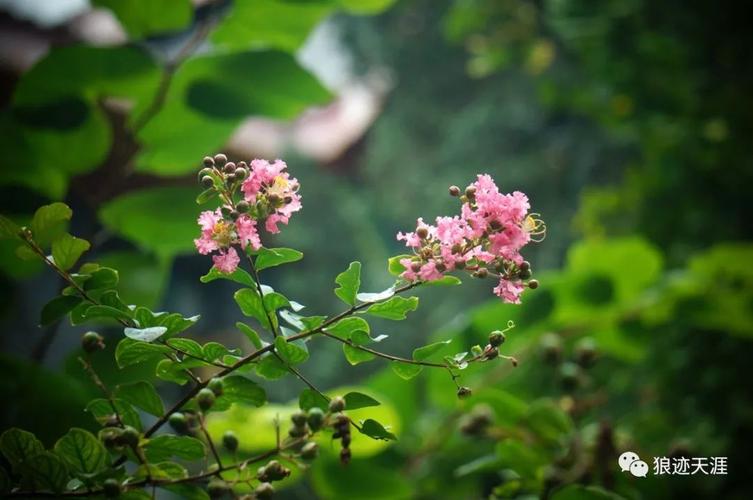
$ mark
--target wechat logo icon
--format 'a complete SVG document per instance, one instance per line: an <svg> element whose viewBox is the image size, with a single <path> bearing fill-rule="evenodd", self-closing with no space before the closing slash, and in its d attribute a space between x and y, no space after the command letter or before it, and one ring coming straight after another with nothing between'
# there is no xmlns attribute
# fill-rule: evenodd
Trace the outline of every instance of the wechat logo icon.
<svg viewBox="0 0 753 500"><path fill-rule="evenodd" d="M618 463L622 472L629 472L636 477L646 477L648 473L648 464L640 459L640 458L636 453L629 451L622 453L618 459Z"/></svg>

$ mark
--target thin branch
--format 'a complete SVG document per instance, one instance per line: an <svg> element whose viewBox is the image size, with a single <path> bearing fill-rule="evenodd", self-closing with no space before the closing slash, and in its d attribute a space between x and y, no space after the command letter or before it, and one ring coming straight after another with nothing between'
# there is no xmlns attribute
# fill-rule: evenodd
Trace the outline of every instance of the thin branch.
<svg viewBox="0 0 753 500"><path fill-rule="evenodd" d="M220 456L215 445L213 440L206 428L203 414L199 414L198 418L200 427L206 439L218 467L216 474L218 477L222 478L221 471L223 468Z"/></svg>
<svg viewBox="0 0 753 500"><path fill-rule="evenodd" d="M360 345L354 343L348 339L344 339L326 332L322 332L323 335L334 340L335 340L359 350L370 353L378 357L392 361L396 361L409 364L431 367L442 368L451 368L451 366L446 364L421 361L414 360L388 354Z"/></svg>

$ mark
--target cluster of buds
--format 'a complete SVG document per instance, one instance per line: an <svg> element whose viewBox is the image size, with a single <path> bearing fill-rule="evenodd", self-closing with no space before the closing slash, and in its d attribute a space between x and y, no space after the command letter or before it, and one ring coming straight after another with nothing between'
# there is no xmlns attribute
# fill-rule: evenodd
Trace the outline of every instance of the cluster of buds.
<svg viewBox="0 0 753 500"><path fill-rule="evenodd" d="M269 483L282 480L291 475L291 470L285 467L276 460L272 460L264 466L258 468L256 478L263 483Z"/></svg>
<svg viewBox="0 0 753 500"><path fill-rule="evenodd" d="M197 220L201 228L201 236L193 241L197 249L203 255L213 254L213 264L220 272L231 273L236 269L240 260L235 246L257 250L262 246L257 226L262 223L268 233L279 233L279 223L287 224L293 213L301 210L301 198L298 192L299 183L286 172L287 166L281 159L272 163L259 159L252 160L250 165L243 161L236 163L228 160L225 154L218 154L213 157L205 157L199 175L199 182L206 188L207 198L218 195L222 205L214 211L203 211Z"/></svg>
<svg viewBox="0 0 753 500"><path fill-rule="evenodd" d="M127 449L132 449L138 446L141 436L138 430L128 425L122 426L120 421L117 416L113 415L105 424L104 428L100 430L99 435L100 440L108 450L117 453L122 453Z"/></svg>
<svg viewBox="0 0 753 500"><path fill-rule="evenodd" d="M406 269L400 276L409 281L421 280L428 281L441 279L448 271L463 270L478 278L494 277L499 280L493 292L508 303L520 303L520 296L525 287L538 288L538 281L533 279L530 264L521 257L520 250L531 241L542 241L547 228L537 214L529 214L530 205L526 195L517 191L511 194L501 194L490 175L479 175L476 181L468 186L463 193L457 186L450 186L449 193L461 200L461 214L451 217L437 217L433 226L418 218L416 230L407 234L398 233L397 238L413 249L413 255L399 261Z"/></svg>
<svg viewBox="0 0 753 500"><path fill-rule="evenodd" d="M340 462L347 465L351 459L351 452L350 448L351 440L350 419L343 412L345 409L345 400L341 397L335 397L330 401L329 410L333 415L331 420L331 424L333 429L333 439L340 439L341 443Z"/></svg>
<svg viewBox="0 0 753 500"><path fill-rule="evenodd" d="M540 340L539 345L543 360L548 364L558 367L560 383L565 391L573 391L579 387L585 378L585 370L593 366L597 358L597 347L595 341L589 337L581 338L574 346L571 358L566 360L562 339L555 333L546 333Z"/></svg>
<svg viewBox="0 0 753 500"><path fill-rule="evenodd" d="M190 411L184 412L176 412L171 415L168 421L169 424L175 432L182 435L195 436L200 432L200 427L198 415Z"/></svg>

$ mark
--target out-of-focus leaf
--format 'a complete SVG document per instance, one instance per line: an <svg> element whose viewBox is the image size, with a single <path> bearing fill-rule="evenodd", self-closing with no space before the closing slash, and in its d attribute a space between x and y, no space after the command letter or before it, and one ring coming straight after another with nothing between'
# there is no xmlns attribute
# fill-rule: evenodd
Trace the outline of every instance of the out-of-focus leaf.
<svg viewBox="0 0 753 500"><path fill-rule="evenodd" d="M117 387L115 391L115 397L119 398L155 416L162 416L164 412L163 404L155 388L148 381L139 381L131 383L122 384Z"/></svg>
<svg viewBox="0 0 753 500"><path fill-rule="evenodd" d="M256 366L256 372L258 375L270 380L276 380L288 374L290 372L283 363L274 356L270 355L262 358Z"/></svg>
<svg viewBox="0 0 753 500"><path fill-rule="evenodd" d="M83 298L76 296L58 296L46 304L41 311L41 326L48 326L61 318L82 302Z"/></svg>
<svg viewBox="0 0 753 500"><path fill-rule="evenodd" d="M44 451L44 445L30 432L15 428L12 428L5 431L0 437L0 451L12 466L15 469L27 462L33 457Z"/></svg>
<svg viewBox="0 0 753 500"><path fill-rule="evenodd" d="M168 257L178 254L194 251L193 239L200 233L195 221L199 210L193 202L194 190L190 188L178 187L155 187L128 193L114 199L104 205L99 214L101 220L106 227L140 247L154 252L163 257Z"/></svg>
<svg viewBox="0 0 753 500"><path fill-rule="evenodd" d="M48 491L59 493L63 491L68 483L69 477L67 468L65 464L58 456L49 451L45 451L36 455L29 460L25 462L20 466L21 480L22 487L26 489Z"/></svg>
<svg viewBox="0 0 753 500"><path fill-rule="evenodd" d="M447 339L449 340L436 342L416 349L413 352L413 359L416 361L424 361L431 357L435 354L441 350L447 345L452 342L452 339Z"/></svg>
<svg viewBox="0 0 753 500"><path fill-rule="evenodd" d="M88 291L91 290L96 290L116 287L119 281L119 273L114 269L102 267L92 273L90 278L84 283L84 289Z"/></svg>
<svg viewBox="0 0 753 500"><path fill-rule="evenodd" d="M299 395L299 406L302 410L307 411L313 407L317 407L325 411L328 409L328 401L318 393L309 388L305 388Z"/></svg>
<svg viewBox="0 0 753 500"><path fill-rule="evenodd" d="M64 436L57 441L54 447L55 452L68 466L73 471L79 474L93 474L102 470L109 462L109 456L106 450L100 441L96 437L86 430L77 428L73 428Z"/></svg>
<svg viewBox="0 0 753 500"><path fill-rule="evenodd" d="M168 32L173 32L186 28L191 20L193 12L190 0L130 0L126 2L115 0L94 0L93 5L109 9L114 13L130 37L137 39Z"/></svg>
<svg viewBox="0 0 753 500"><path fill-rule="evenodd" d="M574 484L572 484L557 490L552 494L551 499L554 500L619 500L623 498L621 496L603 489L603 488L595 486L585 486Z"/></svg>
<svg viewBox="0 0 753 500"><path fill-rule="evenodd" d="M414 377L418 375L422 371L423 367L418 365L396 361L390 362L390 366L393 372L405 380L409 380Z"/></svg>
<svg viewBox="0 0 753 500"><path fill-rule="evenodd" d="M317 497L331 499L357 499L367 500L390 499L403 499L414 498L410 481L393 467L382 465L371 460L355 459L348 465L348 474L342 475L341 465L338 460L322 458L316 461L312 469L312 481Z"/></svg>

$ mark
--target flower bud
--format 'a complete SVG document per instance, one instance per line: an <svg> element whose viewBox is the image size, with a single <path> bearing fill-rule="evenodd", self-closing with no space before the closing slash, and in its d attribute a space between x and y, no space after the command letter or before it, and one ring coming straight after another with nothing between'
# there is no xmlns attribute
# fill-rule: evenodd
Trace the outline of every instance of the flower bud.
<svg viewBox="0 0 753 500"><path fill-rule="evenodd" d="M300 453L302 459L311 460L317 457L318 453L318 443L311 441L307 442L302 448Z"/></svg>
<svg viewBox="0 0 753 500"><path fill-rule="evenodd" d="M545 362L552 364L556 364L560 360L562 353L562 343L560 338L557 334L549 333L542 336L539 345Z"/></svg>
<svg viewBox="0 0 753 500"><path fill-rule="evenodd" d="M475 273L474 271L473 276L482 279L486 278L488 275L488 270L485 268L479 268Z"/></svg>
<svg viewBox="0 0 753 500"><path fill-rule="evenodd" d="M595 360L597 353L595 341L589 337L585 337L578 342L575 347L575 354L576 362L582 367L587 368L591 366Z"/></svg>
<svg viewBox="0 0 753 500"><path fill-rule="evenodd" d="M336 413L344 411L346 406L345 400L341 396L336 396L330 401L329 406L329 411L332 413Z"/></svg>
<svg viewBox="0 0 753 500"><path fill-rule="evenodd" d="M226 164L227 160L227 156L225 154L219 153L221 154L216 154L214 157L214 162L217 167L221 168Z"/></svg>
<svg viewBox="0 0 753 500"><path fill-rule="evenodd" d="M348 432L341 437L341 444L343 448L349 448L351 443L351 436L350 432Z"/></svg>
<svg viewBox="0 0 753 500"><path fill-rule="evenodd" d="M491 221L490 220L489 226L492 230L496 231L502 228L502 224L497 220L495 219Z"/></svg>
<svg viewBox="0 0 753 500"><path fill-rule="evenodd" d="M531 289L535 289L539 287L539 281L535 279L532 279L528 281L528 287Z"/></svg>
<svg viewBox="0 0 753 500"><path fill-rule="evenodd" d="M276 460L271 460L264 468L264 474L270 481L274 481L281 480L289 476L291 472L290 470L284 467Z"/></svg>
<svg viewBox="0 0 753 500"><path fill-rule="evenodd" d="M230 173L225 176L225 179L227 184L231 184L235 182L236 180L235 174L234 173Z"/></svg>
<svg viewBox="0 0 753 500"><path fill-rule="evenodd" d="M520 269L517 273L518 278L524 280L531 278L532 274L530 269L525 269L527 270Z"/></svg>
<svg viewBox="0 0 753 500"><path fill-rule="evenodd" d="M494 347L498 347L504 343L506 339L505 335L502 331L496 330L491 332L489 336L489 344Z"/></svg>
<svg viewBox="0 0 753 500"><path fill-rule="evenodd" d="M269 499L273 497L275 493L274 487L268 482L264 482L259 484L254 491L255 497L260 500L265 500Z"/></svg>
<svg viewBox="0 0 753 500"><path fill-rule="evenodd" d="M490 360L497 358L499 356L499 352L497 348L490 345L485 349L484 354L485 359Z"/></svg>
<svg viewBox="0 0 753 500"><path fill-rule="evenodd" d="M214 478L208 483L207 490L210 498L221 498L225 496L229 493L231 489L227 482L223 480L218 478Z"/></svg>
<svg viewBox="0 0 753 500"><path fill-rule="evenodd" d="M120 442L130 447L134 447L138 446L140 438L140 433L134 428L130 426L125 426L122 431L120 435Z"/></svg>
<svg viewBox="0 0 753 500"><path fill-rule="evenodd" d="M102 430L99 435L99 438L104 445L108 450L113 450L121 446L121 438L122 430L118 427L109 427Z"/></svg>
<svg viewBox="0 0 753 500"><path fill-rule="evenodd" d="M312 407L308 412L307 422L310 429L315 432L321 428L324 418L324 414L322 410L317 407Z"/></svg>
<svg viewBox="0 0 753 500"><path fill-rule="evenodd" d="M466 266L466 262L462 260L457 260L455 263L455 268L459 270L463 270Z"/></svg>
<svg viewBox="0 0 753 500"><path fill-rule="evenodd" d="M221 378L212 378L209 382L207 386L214 394L217 398L223 394L223 382Z"/></svg>
<svg viewBox="0 0 753 500"><path fill-rule="evenodd" d="M580 368L575 363L569 362L564 362L560 368L559 375L563 389L567 391L572 391L577 387L579 382Z"/></svg>
<svg viewBox="0 0 753 500"><path fill-rule="evenodd" d="M234 172L234 174L237 180L244 180L248 175L248 170L244 168L237 168Z"/></svg>
<svg viewBox="0 0 753 500"><path fill-rule="evenodd" d="M454 185L453 185L449 187L449 194L454 197L459 197L461 192L459 187Z"/></svg>
<svg viewBox="0 0 753 500"><path fill-rule="evenodd" d="M237 163L238 168L248 169L248 165L246 161L245 161L242 160Z"/></svg>
<svg viewBox="0 0 753 500"><path fill-rule="evenodd" d="M527 271L525 270L530 270L531 268L530 262L526 261L524 261L518 266L520 270Z"/></svg>
<svg viewBox="0 0 753 500"><path fill-rule="evenodd" d="M232 210L230 213L230 217L233 221L237 220L240 216L240 213L236 210Z"/></svg>
<svg viewBox="0 0 753 500"><path fill-rule="evenodd" d="M236 451L238 447L239 441L236 435L233 431L228 430L223 434L222 441L223 445L228 451L232 453Z"/></svg>
<svg viewBox="0 0 753 500"><path fill-rule="evenodd" d="M269 203L273 206L277 206L282 200L279 195L272 193L267 196Z"/></svg>
<svg viewBox="0 0 753 500"><path fill-rule="evenodd" d="M204 176L208 176L212 174L212 172L213 172L211 168L204 168L199 171L198 176L198 177L200 181Z"/></svg>
<svg viewBox="0 0 753 500"><path fill-rule="evenodd" d="M202 164L206 167L210 168L214 166L215 164L213 157L205 156L202 161Z"/></svg>
<svg viewBox="0 0 753 500"><path fill-rule="evenodd" d="M340 453L340 460L343 465L347 465L350 461L352 456L349 448L343 448Z"/></svg>
<svg viewBox="0 0 753 500"><path fill-rule="evenodd" d="M307 430L304 423L304 425L299 427L297 426L291 427L288 432L289 436L293 438L299 438L303 437L307 434Z"/></svg>
<svg viewBox="0 0 753 500"><path fill-rule="evenodd" d="M435 268L438 272L442 273L446 271L447 269L446 265L442 262L441 261L437 261L435 264Z"/></svg>
<svg viewBox="0 0 753 500"><path fill-rule="evenodd" d="M461 253L462 249L462 247L459 243L455 243L451 248L452 253L457 254Z"/></svg>
<svg viewBox="0 0 753 500"><path fill-rule="evenodd" d="M92 353L98 350L101 350L105 348L104 340L102 336L96 332L90 331L85 333L82 337L81 342L82 347L86 353Z"/></svg>
<svg viewBox="0 0 753 500"><path fill-rule="evenodd" d="M290 204L292 201L293 200L291 196L285 196L283 199L284 204Z"/></svg>
<svg viewBox="0 0 753 500"><path fill-rule="evenodd" d="M210 188L214 186L214 181L212 177L208 175L205 176L201 178L201 182L202 186L206 188Z"/></svg>
<svg viewBox="0 0 753 500"><path fill-rule="evenodd" d="M233 162L227 162L223 168L223 171L227 174L233 174L237 168L235 163Z"/></svg>
<svg viewBox="0 0 753 500"><path fill-rule="evenodd" d="M189 429L187 420L184 414L179 412L176 412L171 415L169 419L169 423L172 428L177 432L181 434L187 433Z"/></svg>
<svg viewBox="0 0 753 500"><path fill-rule="evenodd" d="M225 217L229 217L232 211L232 208L226 205L223 205L220 209L223 216Z"/></svg>
<svg viewBox="0 0 753 500"><path fill-rule="evenodd" d="M202 411L206 411L210 409L214 403L216 398L214 393L211 389L207 388L202 388L197 395L197 402Z"/></svg>
<svg viewBox="0 0 753 500"><path fill-rule="evenodd" d="M474 186L468 186L465 191L465 196L470 200L472 200L475 196L476 191L476 187Z"/></svg>
<svg viewBox="0 0 753 500"><path fill-rule="evenodd" d="M421 227L416 230L416 234L419 238L424 239L428 238L429 233L427 228L425 227Z"/></svg>
<svg viewBox="0 0 753 500"><path fill-rule="evenodd" d="M244 201L239 201L236 205L236 210L240 213L247 213L250 207L249 206L248 202Z"/></svg>
<svg viewBox="0 0 753 500"><path fill-rule="evenodd" d="M470 397L472 394L472 390L468 387L463 386L463 387L458 388L457 393L458 398L463 399Z"/></svg>
<svg viewBox="0 0 753 500"><path fill-rule="evenodd" d="M411 270L415 273L419 272L421 269L421 264L417 262L413 262L411 265Z"/></svg>
<svg viewBox="0 0 753 500"><path fill-rule="evenodd" d="M121 492L121 488L120 484L118 480L113 478L109 478L103 482L103 493L106 498L116 498L120 496Z"/></svg>
<svg viewBox="0 0 753 500"><path fill-rule="evenodd" d="M306 425L307 419L307 414L300 410L295 412L291 416L291 420L296 427L301 427Z"/></svg>

